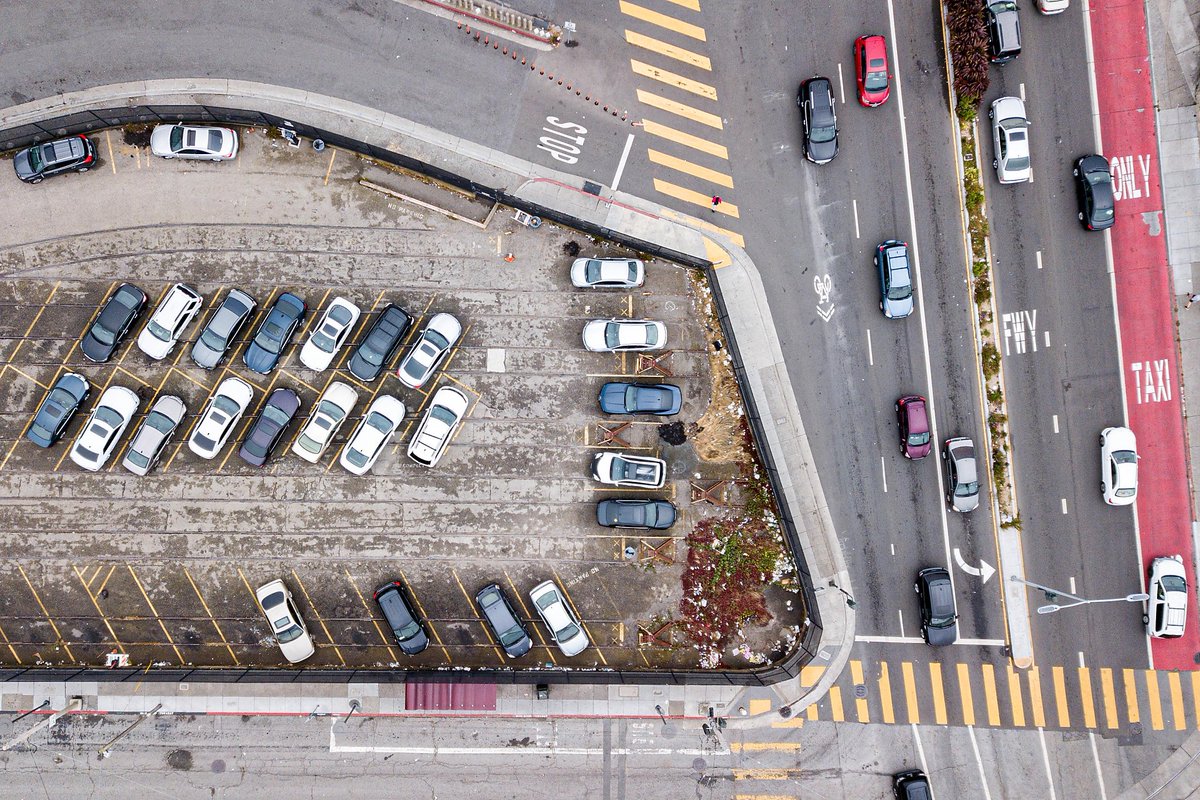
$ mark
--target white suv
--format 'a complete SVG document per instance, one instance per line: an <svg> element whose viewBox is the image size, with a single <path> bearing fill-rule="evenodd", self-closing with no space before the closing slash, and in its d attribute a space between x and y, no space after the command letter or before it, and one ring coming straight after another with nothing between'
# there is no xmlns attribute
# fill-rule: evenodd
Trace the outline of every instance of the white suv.
<svg viewBox="0 0 1200 800"><path fill-rule="evenodd" d="M182 334L198 313L203 305L203 299L199 293L191 287L177 282L165 295L142 330L137 341L139 348L152 359L160 360L167 357L174 348Z"/></svg>
<svg viewBox="0 0 1200 800"><path fill-rule="evenodd" d="M1188 591L1185 566L1180 555L1156 557L1151 563L1146 612L1143 617L1149 636L1156 638L1178 638L1184 634L1187 620Z"/></svg>

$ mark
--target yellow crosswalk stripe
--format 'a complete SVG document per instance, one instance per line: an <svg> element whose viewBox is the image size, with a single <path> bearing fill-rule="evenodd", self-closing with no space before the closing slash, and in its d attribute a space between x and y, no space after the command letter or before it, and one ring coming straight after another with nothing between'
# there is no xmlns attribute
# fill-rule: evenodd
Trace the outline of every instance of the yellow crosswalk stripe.
<svg viewBox="0 0 1200 800"><path fill-rule="evenodd" d="M1010 664L1006 666L1007 672L1010 703L1014 726L1019 727L1025 727L1025 712L1020 683L1020 677Z"/></svg>
<svg viewBox="0 0 1200 800"><path fill-rule="evenodd" d="M625 30L625 40L631 45L642 48L707 71L711 71L711 62L707 57L649 36L630 30Z"/></svg>
<svg viewBox="0 0 1200 800"><path fill-rule="evenodd" d="M795 796L791 795L752 794L736 794L732 797L736 800L796 800Z"/></svg>
<svg viewBox="0 0 1200 800"><path fill-rule="evenodd" d="M1156 672L1151 670L1144 670L1146 681L1147 695L1151 721L1151 725L1154 730L1161 730L1164 728L1159 685Z"/></svg>
<svg viewBox="0 0 1200 800"><path fill-rule="evenodd" d="M800 679L802 688L810 688L816 684L824 674L826 667L822 665L807 665L801 668Z"/></svg>
<svg viewBox="0 0 1200 800"><path fill-rule="evenodd" d="M936 725L948 725L947 710L942 675L941 664L937 662L930 662L929 667L934 703L934 713Z"/></svg>
<svg viewBox="0 0 1200 800"><path fill-rule="evenodd" d="M881 703L882 718L885 724L895 724L895 718L891 690L889 672L889 666L887 662L880 662L880 676L878 679L878 686Z"/></svg>
<svg viewBox="0 0 1200 800"><path fill-rule="evenodd" d="M768 698L751 698L749 701L749 715L754 716L768 712L772 706L772 701Z"/></svg>
<svg viewBox="0 0 1200 800"><path fill-rule="evenodd" d="M830 703L830 708L832 719L837 722L843 722L845 718L840 687L835 685L830 688L828 696Z"/></svg>
<svg viewBox="0 0 1200 800"><path fill-rule="evenodd" d="M808 721L814 721L818 720L818 705L814 703L808 706L805 711L806 717Z"/></svg>
<svg viewBox="0 0 1200 800"><path fill-rule="evenodd" d="M654 177L653 182L655 190L661 193L692 204L706 208L711 208L711 196ZM717 212L735 218L740 218L739 207L725 200L715 208Z"/></svg>
<svg viewBox="0 0 1200 800"><path fill-rule="evenodd" d="M902 662L902 675L904 686L908 719L908 722L912 724L919 724L920 718L913 664L910 662Z"/></svg>
<svg viewBox="0 0 1200 800"><path fill-rule="evenodd" d="M703 236L703 241L705 249L705 256L713 265L714 269L730 266L733 262L726 250L709 237ZM728 236L740 247L745 247L741 236L714 226L703 226L706 230Z"/></svg>
<svg viewBox="0 0 1200 800"><path fill-rule="evenodd" d="M667 1L688 9L699 12L700 10L699 0L667 0Z"/></svg>
<svg viewBox="0 0 1200 800"><path fill-rule="evenodd" d="M778 751L784 751L795 752L801 750L801 744L789 742L735 742L730 744L730 751L735 752Z"/></svg>
<svg viewBox="0 0 1200 800"><path fill-rule="evenodd" d="M995 682L994 668L992 664L984 663L982 668L986 710L989 725L1000 726L1000 717L997 693Z"/></svg>
<svg viewBox="0 0 1200 800"><path fill-rule="evenodd" d="M621 13L648 23L700 41L706 41L706 34L703 28L682 21L625 0L620 0L619 7Z"/></svg>
<svg viewBox="0 0 1200 800"><path fill-rule="evenodd" d="M970 674L969 665L962 663L957 663L957 675L959 684L963 723L970 727L976 724L973 702L973 696L969 678Z"/></svg>
<svg viewBox="0 0 1200 800"><path fill-rule="evenodd" d="M1123 669L1123 681L1124 685L1128 720L1131 724L1140 722L1140 712L1138 703L1134 669Z"/></svg>
<svg viewBox="0 0 1200 800"><path fill-rule="evenodd" d="M718 130L723 130L723 122L720 116L706 112L691 106L672 100L642 89L637 89L636 92L638 101L645 104Z"/></svg>
<svg viewBox="0 0 1200 800"><path fill-rule="evenodd" d="M856 692L856 697L855 701L857 720L863 723L869 722L869 712L867 702L865 697L858 697ZM856 687L865 683L861 660L850 660L852 680Z"/></svg>
<svg viewBox="0 0 1200 800"><path fill-rule="evenodd" d="M1174 725L1174 730L1184 730L1186 723L1186 719L1183 704L1183 699L1181 681L1179 673L1173 671L1168 673L1168 677L1171 700Z"/></svg>
<svg viewBox="0 0 1200 800"><path fill-rule="evenodd" d="M1059 727L1068 728L1070 724L1069 709L1067 703L1067 697L1065 685L1065 673L1063 667L1055 665L1052 669L1052 679L1056 701Z"/></svg>
<svg viewBox="0 0 1200 800"><path fill-rule="evenodd" d="M736 780L796 780L800 775L802 770L796 769L762 768L736 768L731 768L732 777Z"/></svg>
<svg viewBox="0 0 1200 800"><path fill-rule="evenodd" d="M1078 673L1081 699L1083 708L1085 728L1094 729L1097 725L1092 685L1090 674L1090 668L1084 667L1078 667Z"/></svg>
<svg viewBox="0 0 1200 800"><path fill-rule="evenodd" d="M776 720L771 723L771 728L795 728L804 727L805 719L797 713L790 717L785 719Z"/></svg>
<svg viewBox="0 0 1200 800"><path fill-rule="evenodd" d="M1040 681L1040 671L1038 667L1034 666L1028 671L1029 692L1034 726L1043 729L1046 725L1043 704L1043 698Z"/></svg>
<svg viewBox="0 0 1200 800"><path fill-rule="evenodd" d="M1197 726L1200 727L1200 671L1191 671L1191 677L1193 700L1195 708L1194 709L1197 721Z"/></svg>
<svg viewBox="0 0 1200 800"><path fill-rule="evenodd" d="M688 78L678 74L641 61L631 59L631 68L634 73L651 79L675 88L704 98L716 102L718 99L715 87Z"/></svg>
<svg viewBox="0 0 1200 800"><path fill-rule="evenodd" d="M677 171L717 184L726 188L733 188L733 181L731 176L702 166L689 161L672 156L653 149L648 149L647 154L650 161Z"/></svg>
<svg viewBox="0 0 1200 800"><path fill-rule="evenodd" d="M701 151L718 158L728 160L728 150L724 146L653 121L648 119L644 119L642 128L647 134L660 137L690 148Z"/></svg>
<svg viewBox="0 0 1200 800"><path fill-rule="evenodd" d="M1113 672L1111 668L1101 668L1100 672L1101 684L1101 690L1105 713L1105 723L1107 728L1114 729L1118 727L1119 723L1113 677ZM1199 673L1193 673L1194 677Z"/></svg>

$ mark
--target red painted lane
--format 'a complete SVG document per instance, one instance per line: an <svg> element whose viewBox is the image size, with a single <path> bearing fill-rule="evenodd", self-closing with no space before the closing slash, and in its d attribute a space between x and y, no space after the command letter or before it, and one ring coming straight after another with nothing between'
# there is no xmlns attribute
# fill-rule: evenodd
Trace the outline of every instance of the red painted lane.
<svg viewBox="0 0 1200 800"><path fill-rule="evenodd" d="M1103 152L1112 165L1117 194L1116 221L1111 231L1128 422L1138 438L1140 461L1137 512L1144 570L1154 556L1180 553L1189 571L1192 590L1189 626L1184 638L1152 640L1153 667L1161 669L1197 670L1195 656L1200 649L1200 625L1196 615L1195 575L1187 456L1175 335L1173 290L1162 223L1162 191L1146 24L1143 0L1092 0L1091 19Z"/></svg>

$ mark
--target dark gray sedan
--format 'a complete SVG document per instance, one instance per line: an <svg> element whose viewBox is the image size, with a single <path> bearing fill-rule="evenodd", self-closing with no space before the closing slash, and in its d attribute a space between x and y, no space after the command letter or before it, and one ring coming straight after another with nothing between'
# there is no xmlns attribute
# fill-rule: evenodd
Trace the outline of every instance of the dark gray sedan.
<svg viewBox="0 0 1200 800"><path fill-rule="evenodd" d="M90 384L83 375L68 372L62 375L46 395L38 409L26 434L27 439L40 447L50 447L62 437L68 424L90 394Z"/></svg>
<svg viewBox="0 0 1200 800"><path fill-rule="evenodd" d="M597 502L597 521L601 526L616 528L653 529L669 529L677 519L677 510L669 501L644 499L611 499Z"/></svg>
<svg viewBox="0 0 1200 800"><path fill-rule="evenodd" d="M609 414L639 414L672 415L679 413L682 403L682 394L679 388L670 384L645 384L610 382L603 385L599 394L599 404L602 411Z"/></svg>
<svg viewBox="0 0 1200 800"><path fill-rule="evenodd" d="M248 432L239 451L239 455L250 464L260 467L264 465L278 444L287 428L300 411L301 402L296 392L286 388L278 388L271 393Z"/></svg>
<svg viewBox="0 0 1200 800"><path fill-rule="evenodd" d="M397 305L390 304L374 318L363 341L357 346L348 364L349 371L361 381L368 382L375 380L396 354L405 335L411 326L413 318Z"/></svg>
<svg viewBox="0 0 1200 800"><path fill-rule="evenodd" d="M279 362L285 349L306 315L307 308L305 302L294 294L285 292L275 300L256 333L254 338L243 354L243 361L247 368L261 374L266 374L273 370Z"/></svg>
<svg viewBox="0 0 1200 800"><path fill-rule="evenodd" d="M85 357L94 362L102 363L108 361L120 344L147 303L148 297L142 290L132 284L124 283L117 287L104 304L98 316L83 336L80 347Z"/></svg>
<svg viewBox="0 0 1200 800"><path fill-rule="evenodd" d="M218 365L246 324L257 305L255 300L247 294L237 289L231 289L204 327L191 350L191 358L199 366L205 369L212 369Z"/></svg>

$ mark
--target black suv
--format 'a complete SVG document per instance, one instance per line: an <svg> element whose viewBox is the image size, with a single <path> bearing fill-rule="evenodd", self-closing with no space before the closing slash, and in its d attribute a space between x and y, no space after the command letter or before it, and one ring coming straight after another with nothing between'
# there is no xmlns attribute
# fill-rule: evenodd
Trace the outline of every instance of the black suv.
<svg viewBox="0 0 1200 800"><path fill-rule="evenodd" d="M426 649L429 641L419 616L415 613L406 588L400 581L392 581L377 589L373 597L385 619L399 648L407 655L417 655Z"/></svg>
<svg viewBox="0 0 1200 800"><path fill-rule="evenodd" d="M394 357L405 335L412 324L412 317L400 307L389 303L386 308L374 318L363 341L357 346L348 364L349 371L356 377L365 382L373 381Z"/></svg>
<svg viewBox="0 0 1200 800"><path fill-rule="evenodd" d="M958 639L957 621L958 618L952 584L948 570L942 567L932 567L921 570L918 574L914 588L919 597L923 639L931 646L953 645Z"/></svg>
<svg viewBox="0 0 1200 800"><path fill-rule="evenodd" d="M532 642L524 625L517 616L510 602L497 584L490 584L479 591L474 598L483 617L507 655L511 658L518 658L528 653L532 646Z"/></svg>
<svg viewBox="0 0 1200 800"><path fill-rule="evenodd" d="M85 172L96 163L96 152L93 143L85 135L76 135L33 146L19 152L15 156L13 162L17 177L28 183L39 183L46 177L68 171Z"/></svg>
<svg viewBox="0 0 1200 800"><path fill-rule="evenodd" d="M928 780L924 773L920 770L915 769L902 772L893 776L893 790L895 797L899 800L933 800Z"/></svg>
<svg viewBox="0 0 1200 800"><path fill-rule="evenodd" d="M1075 163L1073 171L1079 208L1078 217L1081 223L1089 230L1102 230L1111 227L1114 222L1114 197L1112 177L1108 161L1101 155L1091 154L1079 158Z"/></svg>
<svg viewBox="0 0 1200 800"><path fill-rule="evenodd" d="M1021 54L1021 37L1017 6L1013 0L997 0L986 3L987 21L991 61L998 64L1003 64L1013 60Z"/></svg>
<svg viewBox="0 0 1200 800"><path fill-rule="evenodd" d="M80 347L85 357L94 362L102 363L108 361L120 344L147 303L148 297L142 290L131 284L126 283L120 285L105 302L98 316L83 336Z"/></svg>
<svg viewBox="0 0 1200 800"><path fill-rule="evenodd" d="M828 78L816 76L802 82L797 97L797 103L801 110L804 137L803 141L806 157L815 163L822 164L830 162L838 154L837 122L831 83Z"/></svg>

